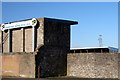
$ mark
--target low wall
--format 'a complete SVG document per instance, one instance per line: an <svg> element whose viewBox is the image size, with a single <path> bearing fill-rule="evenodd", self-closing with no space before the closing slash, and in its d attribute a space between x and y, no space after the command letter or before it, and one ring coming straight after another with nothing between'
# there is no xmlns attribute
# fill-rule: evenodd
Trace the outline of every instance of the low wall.
<svg viewBox="0 0 120 80"><path fill-rule="evenodd" d="M0 55L1 60L0 58L1 61L2 59L2 65L1 63L2 67L1 69L2 73L2 76L9 76L24 77L28 77L32 78L30 77L34 78L35 76L35 54L29 53L4 53Z"/></svg>
<svg viewBox="0 0 120 80"><path fill-rule="evenodd" d="M120 73L119 75L120 68L119 70L120 66L120 54L118 53L69 53L67 56L67 76L72 76L84 78L119 78Z"/></svg>
<svg viewBox="0 0 120 80"><path fill-rule="evenodd" d="M49 76L53 76L54 74L59 74L61 75L66 74L66 61L62 62L59 60L64 59L66 59L66 58L65 54L63 57L63 54L59 55L60 56L53 54L56 56L51 56L50 52L48 56L48 53L46 56L42 55L42 56L44 57L40 57L41 55L36 55L39 56L35 60L35 58L35 54L31 53L5 53L0 55L0 61L2 61L0 67L0 71L2 72L2 76L8 76L25 77L34 78L36 70L35 71L36 66L36 62L34 61L37 60L39 64L41 61L40 73L45 76L45 75ZM81 78L119 78L120 73L120 54L118 53L69 53L68 55L67 53L67 76L73 76ZM40 58L40 62L39 63L39 59L38 58ZM42 65L43 62L44 65ZM45 72L47 73L42 73ZM64 56L65 58L63 58ZM57 76L59 75L55 75ZM42 59L43 58L45 59ZM62 63L64 64L61 64ZM55 71L57 72L54 72Z"/></svg>

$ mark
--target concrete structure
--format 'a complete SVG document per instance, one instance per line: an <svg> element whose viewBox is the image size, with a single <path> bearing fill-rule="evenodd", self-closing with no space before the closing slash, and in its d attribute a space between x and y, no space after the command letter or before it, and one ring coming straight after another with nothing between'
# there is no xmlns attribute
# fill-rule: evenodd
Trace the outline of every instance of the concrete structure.
<svg viewBox="0 0 120 80"><path fill-rule="evenodd" d="M118 49L117 48L105 46L106 47L90 47L76 48L72 48L70 49L70 53L118 53Z"/></svg>
<svg viewBox="0 0 120 80"><path fill-rule="evenodd" d="M45 77L64 76L72 76L82 78L116 78L118 79L120 75L120 54L118 53L69 53L70 51L70 25L77 24L77 22L75 21L62 20L58 19L46 18L38 18L37 21L34 19L27 20L15 22L12 22L5 26L10 26L12 27L8 27L4 29L5 25L2 25L3 31L0 32L0 51L2 54L0 55L2 66L0 64L0 71L2 71L2 75L5 76L28 77L32 77L32 78L40 76L41 77ZM36 25L32 26L30 26L33 23L29 23L29 21L35 22L33 21L35 20ZM16 25L12 26L15 23L19 23L19 25L15 24ZM29 25L29 26L25 27L23 25ZM17 26L19 26L19 28L13 28ZM107 49L108 51L108 46ZM40 71L40 75L39 74Z"/></svg>
<svg viewBox="0 0 120 80"><path fill-rule="evenodd" d="M20 27L21 28L16 28L5 30L1 33L2 35L0 36L2 36L1 40L2 44L2 50L3 54L5 52L35 52L33 51L32 51L32 47L35 46L34 49L34 51L37 47L38 48L43 45L47 45L47 46L51 45L56 46L63 46L64 44L64 47L69 47L70 43L70 25L77 24L77 22L64 20L57 19L45 18L38 18L37 20L38 22L36 26L35 25L35 29L36 30L32 31L34 29L30 26L22 28ZM34 41L35 45L31 45L33 44L33 40L32 37L34 36ZM10 24L13 24L17 22L15 22L10 22ZM25 21L20 21L18 22L23 22L28 20L23 20ZM35 35L33 35L33 31L34 33ZM61 41L64 40L65 42Z"/></svg>
<svg viewBox="0 0 120 80"><path fill-rule="evenodd" d="M32 24L28 22L32 21L31 20L27 21L29 20L20 21L15 22L11 22L8 24L2 25L3 30L1 34L2 39L1 40L2 44L1 45L1 51L3 54L6 53L10 53L21 52L21 53L25 52L29 53L32 52L36 52L37 54L35 57L35 73L37 78L38 67L40 67L40 76L43 77L61 76L66 75L67 73L67 53L69 52L70 48L70 25L76 24L79 22L64 20L48 18L39 18L38 17L36 26L29 26L25 27L22 25L28 25ZM13 27L17 27L15 26L23 26L21 27L15 28ZM8 26L5 28L4 30L4 26ZM18 63L20 62L18 61L17 61ZM25 24L24 23L24 21L25 21ZM11 29L6 29L9 28ZM24 64L23 66L25 67ZM11 28L12 26L13 28ZM19 22L19 25L18 24Z"/></svg>
<svg viewBox="0 0 120 80"><path fill-rule="evenodd" d="M82 78L102 78L100 79L107 78L113 78L120 79L120 54L118 53L69 53L67 56L67 76L72 76Z"/></svg>
<svg viewBox="0 0 120 80"><path fill-rule="evenodd" d="M0 68L1 69L3 70L1 70L0 71L2 71L2 76L6 76L11 77L9 76L18 77L16 76L21 77L25 77L34 78L35 76L35 65L36 67L35 62L35 54L31 53L5 53L0 55L0 59L2 62L2 68Z"/></svg>

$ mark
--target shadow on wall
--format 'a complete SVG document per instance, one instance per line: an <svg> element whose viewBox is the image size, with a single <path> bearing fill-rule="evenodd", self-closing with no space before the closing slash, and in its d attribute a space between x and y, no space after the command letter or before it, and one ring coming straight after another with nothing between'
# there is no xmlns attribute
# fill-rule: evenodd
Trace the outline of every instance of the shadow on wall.
<svg viewBox="0 0 120 80"><path fill-rule="evenodd" d="M58 77L60 78L42 78L39 80L118 80L120 79L114 78L62 78ZM2 80L37 80L39 79L31 78L2 78Z"/></svg>
<svg viewBox="0 0 120 80"><path fill-rule="evenodd" d="M67 74L67 55L66 53L62 51L61 52L59 51L63 49L58 48L51 46L53 47L49 46L41 45L38 49L37 55L35 56L36 64L36 74L35 74L37 79L39 76L40 78L51 77L66 76ZM39 70L37 69L40 68Z"/></svg>
<svg viewBox="0 0 120 80"><path fill-rule="evenodd" d="M45 76L41 74L45 74L41 72L43 72L42 66L44 66L44 62L43 64L44 60L44 56L45 50L44 45L40 45L42 46L39 46L37 54L35 57L35 61L36 63L35 62L36 66L35 70L36 68L35 73L36 71L35 76L36 78L41 77L45 77ZM39 76L38 77L38 75L39 75Z"/></svg>

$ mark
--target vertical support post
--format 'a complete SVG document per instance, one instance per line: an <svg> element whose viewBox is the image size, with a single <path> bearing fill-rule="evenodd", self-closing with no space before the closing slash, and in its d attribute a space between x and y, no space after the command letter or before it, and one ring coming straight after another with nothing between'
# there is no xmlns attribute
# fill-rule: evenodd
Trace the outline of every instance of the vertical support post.
<svg viewBox="0 0 120 80"><path fill-rule="evenodd" d="M35 50L35 26L32 26L32 52L36 51Z"/></svg>
<svg viewBox="0 0 120 80"><path fill-rule="evenodd" d="M40 80L40 65L38 65L38 80Z"/></svg>
<svg viewBox="0 0 120 80"><path fill-rule="evenodd" d="M22 51L25 52L25 30L26 29L22 28Z"/></svg>
<svg viewBox="0 0 120 80"><path fill-rule="evenodd" d="M4 32L0 31L0 53L4 52L3 51L3 33Z"/></svg>
<svg viewBox="0 0 120 80"><path fill-rule="evenodd" d="M86 50L87 52L88 54L88 50Z"/></svg>
<svg viewBox="0 0 120 80"><path fill-rule="evenodd" d="M3 31L1 31L1 40L2 38L1 42L2 40L1 45L1 50L2 48L1 52L3 53Z"/></svg>
<svg viewBox="0 0 120 80"><path fill-rule="evenodd" d="M101 48L101 53L103 53L102 49Z"/></svg>
<svg viewBox="0 0 120 80"><path fill-rule="evenodd" d="M74 52L75 54L75 49Z"/></svg>
<svg viewBox="0 0 120 80"><path fill-rule="evenodd" d="M11 31L12 30L8 29L8 52L11 52L12 48L11 43L12 45L11 40Z"/></svg>

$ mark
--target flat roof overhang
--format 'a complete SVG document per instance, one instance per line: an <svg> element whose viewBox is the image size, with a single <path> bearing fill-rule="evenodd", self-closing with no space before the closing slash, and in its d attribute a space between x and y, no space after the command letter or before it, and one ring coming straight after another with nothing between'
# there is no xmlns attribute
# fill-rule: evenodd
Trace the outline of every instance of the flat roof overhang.
<svg viewBox="0 0 120 80"><path fill-rule="evenodd" d="M71 25L78 24L78 22L76 21L67 20L59 19L51 18L43 17L45 21L51 21L56 22L65 23Z"/></svg>
<svg viewBox="0 0 120 80"><path fill-rule="evenodd" d="M44 19L45 21L49 21L58 22L65 23L71 25L78 24L78 22L76 21L66 20L53 18L41 17L43 18L35 18L38 19ZM5 23L4 24L12 23L24 21L31 20L33 18L29 18L31 19L28 19L16 21Z"/></svg>
<svg viewBox="0 0 120 80"><path fill-rule="evenodd" d="M75 50L88 49L101 49L105 48L112 49L117 49L117 48L106 46L102 47L88 47L76 48L70 48L70 50Z"/></svg>

